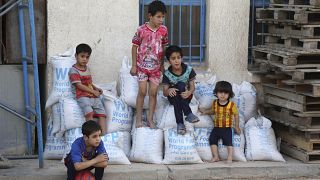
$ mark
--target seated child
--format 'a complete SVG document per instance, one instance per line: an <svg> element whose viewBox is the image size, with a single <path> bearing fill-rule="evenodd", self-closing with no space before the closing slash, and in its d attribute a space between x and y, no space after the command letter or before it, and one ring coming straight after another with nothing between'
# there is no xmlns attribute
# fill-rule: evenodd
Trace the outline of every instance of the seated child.
<svg viewBox="0 0 320 180"><path fill-rule="evenodd" d="M196 74L192 67L187 65L182 62L183 53L181 48L177 46L169 46L166 50L165 55L170 64L169 68L164 72L163 79L162 83L164 84L163 91L164 96L168 97L170 104L174 106L174 111L176 119L177 127L177 132L180 134L185 134L186 130L183 119L183 113L186 117L186 121L191 122L189 123L194 123L199 121L198 117L193 114L189 105L190 102L193 96L193 92L195 91L195 85L194 81L196 77Z"/></svg>
<svg viewBox="0 0 320 180"><path fill-rule="evenodd" d="M89 68L87 66L92 50L89 45L85 44L79 44L76 48L76 52L75 56L77 62L72 67L69 72L69 78L73 89L73 93L75 93L78 104L83 111L86 119L86 121L93 120L94 116L99 118L99 123L101 127L103 135L106 133L106 115L104 107L99 96L103 93L102 89L98 88L93 85L92 78Z"/></svg>
<svg viewBox="0 0 320 180"><path fill-rule="evenodd" d="M84 170L90 170L95 169L95 173L94 175L96 180L101 180L103 176L104 172L104 168L106 168L108 163L108 156L104 147L104 145L101 139L101 127L94 121L91 120L86 122L82 125L82 132L83 136L76 139L72 144L70 152L65 159L65 165L67 168L67 172L68 180L74 180L76 174Z"/></svg>
<svg viewBox="0 0 320 180"><path fill-rule="evenodd" d="M237 108L235 103L229 100L234 96L232 89L232 85L228 82L222 81L217 82L213 93L218 99L213 102L211 109L199 109L202 114L215 115L214 124L214 128L211 133L209 138L209 142L211 147L211 149L213 156L213 162L220 161L218 150L218 143L219 139L222 139L223 145L227 146L228 153L227 162L232 164L233 150L233 144L232 140L233 132L233 121L235 121L235 129L236 133L240 135L241 131L239 127L239 117Z"/></svg>

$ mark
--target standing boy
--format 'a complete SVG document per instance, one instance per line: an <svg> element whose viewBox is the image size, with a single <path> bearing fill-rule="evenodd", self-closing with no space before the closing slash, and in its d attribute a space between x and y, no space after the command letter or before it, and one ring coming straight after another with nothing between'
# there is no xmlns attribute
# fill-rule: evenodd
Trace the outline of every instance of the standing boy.
<svg viewBox="0 0 320 180"><path fill-rule="evenodd" d="M235 103L230 100L234 95L232 88L232 86L228 81L223 81L217 82L213 93L218 99L213 101L212 108L210 109L199 109L202 114L215 115L214 122L214 128L210 134L209 141L211 149L213 156L213 162L220 161L218 150L218 143L219 139L222 139L223 145L227 146L228 153L227 162L232 164L233 152L233 138L232 140L233 132L233 128L239 136L241 132L239 125L239 116L237 108Z"/></svg>
<svg viewBox="0 0 320 180"><path fill-rule="evenodd" d="M137 75L139 83L139 89L136 101L136 127L142 127L142 110L145 96L148 88L149 96L149 112L147 116L148 124L151 128L155 128L153 120L153 116L155 109L156 103L157 91L159 84L161 73L164 69L163 66L163 62L164 48L168 42L168 37L167 28L163 24L166 11L166 8L163 2L157 0L150 3L148 9L148 13L149 21L138 28L132 40L133 45L132 48L132 67L130 71L131 75Z"/></svg>

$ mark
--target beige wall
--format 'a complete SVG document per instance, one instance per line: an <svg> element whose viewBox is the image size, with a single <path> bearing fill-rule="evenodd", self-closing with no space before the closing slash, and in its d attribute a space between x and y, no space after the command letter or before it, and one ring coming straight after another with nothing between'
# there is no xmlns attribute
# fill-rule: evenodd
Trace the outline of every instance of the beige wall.
<svg viewBox="0 0 320 180"><path fill-rule="evenodd" d="M208 64L210 69L215 72L220 80L225 80L233 82L240 82L244 80L251 81L253 80L252 75L247 70L248 37L249 25L249 20L250 0L207 0L207 12L206 41L207 45L206 54L206 60L208 60Z"/></svg>
<svg viewBox="0 0 320 180"><path fill-rule="evenodd" d="M75 46L80 43L84 42L89 44L94 49L89 63L93 76L94 82L99 83L112 81L116 79L123 55L131 56L131 40L138 25L139 19L139 11L138 0L97 0L93 1L89 0L48 0L47 9L48 7L48 58L55 54L62 53L67 49ZM51 78L49 77L49 83Z"/></svg>
<svg viewBox="0 0 320 180"><path fill-rule="evenodd" d="M85 0L48 0L48 58L55 54L64 52L67 48L74 47L77 43L85 42L93 47L93 51L89 65L93 74L94 82L98 83L105 82L109 82L117 79L118 72L123 56L131 56L131 39L138 25L139 19L139 11L138 0L97 0L93 1ZM247 71L247 54L250 0L207 0L207 21L206 40L207 48L206 50L207 66L203 68L209 68L215 72L219 78L235 82L239 82L243 80L252 80L251 76ZM48 75L49 91L51 82L50 73L50 68L48 68Z"/></svg>

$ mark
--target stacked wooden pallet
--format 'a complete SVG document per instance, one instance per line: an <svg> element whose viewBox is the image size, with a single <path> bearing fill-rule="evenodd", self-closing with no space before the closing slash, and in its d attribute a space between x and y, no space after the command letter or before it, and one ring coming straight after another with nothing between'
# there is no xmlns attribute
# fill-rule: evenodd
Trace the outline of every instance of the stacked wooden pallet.
<svg viewBox="0 0 320 180"><path fill-rule="evenodd" d="M281 137L282 141L281 148L282 152L305 162L320 162L320 0L271 0L269 7L262 9L257 9L256 13L257 21L266 24L268 30L257 34L264 37L264 43L253 48L253 55L254 61L259 67L260 71L264 72L262 85L264 97L263 108L264 106L263 114L274 122L274 128L277 135Z"/></svg>

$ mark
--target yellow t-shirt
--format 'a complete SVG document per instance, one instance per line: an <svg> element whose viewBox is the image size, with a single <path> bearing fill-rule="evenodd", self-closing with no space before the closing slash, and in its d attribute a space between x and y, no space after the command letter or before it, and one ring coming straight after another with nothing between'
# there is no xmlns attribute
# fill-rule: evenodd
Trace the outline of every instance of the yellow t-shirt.
<svg viewBox="0 0 320 180"><path fill-rule="evenodd" d="M215 100L212 105L213 110L215 118L214 119L214 127L222 128L223 127L232 127L233 125L233 121L234 115L238 114L238 111L235 103L231 101L230 101L225 105L220 105L218 101L219 100Z"/></svg>

